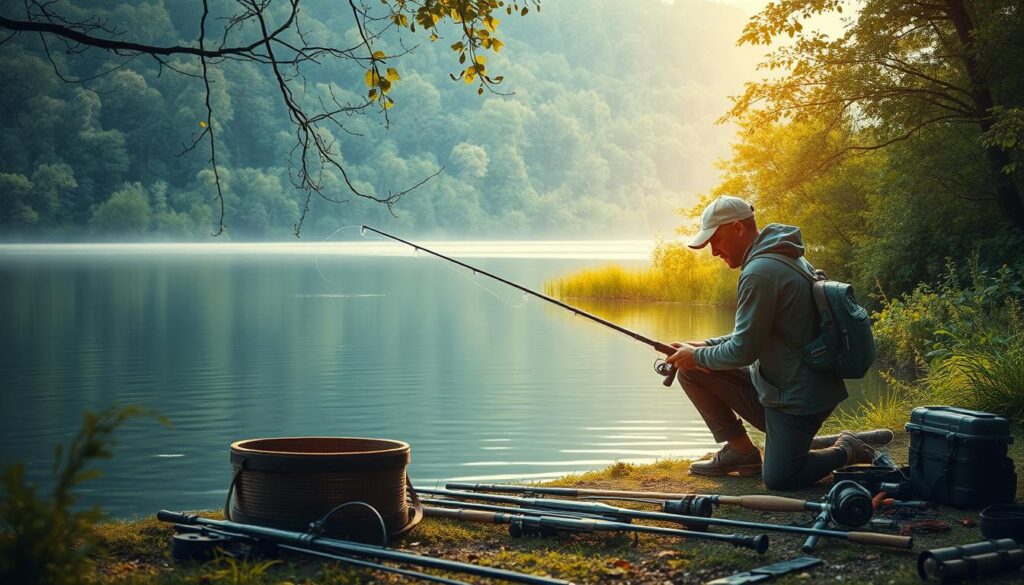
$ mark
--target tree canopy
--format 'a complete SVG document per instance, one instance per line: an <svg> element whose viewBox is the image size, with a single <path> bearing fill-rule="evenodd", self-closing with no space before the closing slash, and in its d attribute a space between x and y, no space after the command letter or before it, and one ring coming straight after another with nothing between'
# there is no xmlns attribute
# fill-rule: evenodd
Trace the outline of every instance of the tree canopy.
<svg viewBox="0 0 1024 585"><path fill-rule="evenodd" d="M1024 43L1024 17L1019 3L1007 1L941 2L783 0L772 3L747 23L739 42L773 47L761 66L768 76L748 84L726 117L741 124L731 157L719 163L723 179L704 199L726 193L752 199L762 221L777 221L802 226L809 247L808 257L836 277L851 280L862 290L894 294L910 290L920 281L934 281L945 271L948 258L962 259L976 252L986 265L1024 264L1024 218L1021 195L1024 98ZM848 16L843 34L835 38L803 25L816 15L840 11Z"/></svg>
<svg viewBox="0 0 1024 585"><path fill-rule="evenodd" d="M343 223L393 221L417 231L511 235L609 233L640 235L671 226L669 210L687 202L714 182L713 159L725 152L728 130L711 126L753 61L751 52L729 49L744 19L736 9L703 1L673 5L644 0L622 13L611 0L565 0L550 6L509 2L390 2L368 6L309 0L249 4L248 0L203 2L64 0L56 3L27 3L78 24L70 29L102 39L146 44L147 50L97 47L25 27L0 45L0 109L0 171L19 184L0 200L0 220L10 237L93 237L117 230L91 218L112 195L139 182L154 214L150 235L201 237L220 228L221 200L229 233L234 238L283 237L302 217L311 237L324 236ZM61 165L73 182L47 188L57 203L43 204L32 179L42 165ZM471 17L432 13L428 27L423 7L475 7ZM0 8L0 31L13 20L27 21L19 5ZM267 63L266 43L248 48L255 38L272 38L277 64ZM406 189L440 173L403 199ZM203 6L209 9L205 28L199 22ZM294 16L295 25L273 36ZM261 14L270 34L260 32Z"/></svg>

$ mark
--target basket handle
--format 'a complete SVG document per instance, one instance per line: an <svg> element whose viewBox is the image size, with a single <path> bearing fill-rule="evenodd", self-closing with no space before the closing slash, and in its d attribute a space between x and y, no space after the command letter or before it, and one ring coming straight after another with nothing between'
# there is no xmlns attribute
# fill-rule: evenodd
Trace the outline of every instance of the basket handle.
<svg viewBox="0 0 1024 585"><path fill-rule="evenodd" d="M242 472L245 467L246 460L243 456L240 461L240 465L233 475L227 494L224 506L223 514L226 520L231 521L230 511L232 498L235 488Z"/></svg>
<svg viewBox="0 0 1024 585"><path fill-rule="evenodd" d="M414 526L422 520L424 516L424 510L418 494L413 486L407 472L406 474L406 484L407 492L411 500L413 507L413 517L409 524Z"/></svg>

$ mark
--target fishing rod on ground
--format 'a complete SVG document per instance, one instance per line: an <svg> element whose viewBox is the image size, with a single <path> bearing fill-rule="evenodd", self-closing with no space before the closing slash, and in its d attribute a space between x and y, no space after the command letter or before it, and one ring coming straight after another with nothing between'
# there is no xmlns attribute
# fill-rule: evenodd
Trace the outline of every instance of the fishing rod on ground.
<svg viewBox="0 0 1024 585"><path fill-rule="evenodd" d="M572 312L577 315L624 334L635 340L650 346L665 355L670 356L676 353L677 349L669 345L651 339L587 312L498 276L460 261L369 226L363 225L360 230L362 235L368 230L411 247L416 251L422 251L470 270L475 274L481 274ZM655 371L664 377L663 386L670 387L674 382L678 370L662 360L658 360L655 365Z"/></svg>
<svg viewBox="0 0 1024 585"><path fill-rule="evenodd" d="M713 533L682 529L676 529L578 517L561 516L549 511L513 508L505 508L504 512L488 511L497 507L487 507L487 511L481 510L482 505L446 500L432 500L432 503L459 506L455 508L424 506L424 514L429 516L496 524L508 524L511 536L532 535L545 535L545 530L551 532L563 531L578 532L619 532L648 533L728 543L734 546L755 550L758 554L762 554L768 549L769 543L768 537L763 534L753 536Z"/></svg>
<svg viewBox="0 0 1024 585"><path fill-rule="evenodd" d="M348 565L394 573L407 577L449 585L469 585L466 582L407 569L403 569L339 554L334 554L311 549L282 544L273 544L273 548L324 559L337 561ZM229 541L244 543L257 548L261 547L263 543L260 539L229 531L202 526L179 524L173 524L177 534L219 535Z"/></svg>
<svg viewBox="0 0 1024 585"><path fill-rule="evenodd" d="M753 510L775 512L813 512L824 514L825 518L847 527L858 527L869 523L873 512L870 494L856 483L847 481L836 483L821 503L771 495L717 495L569 488L450 482L445 485L447 489L474 492L508 493L534 495L550 495L590 500L629 501L661 505L663 512L685 515L712 516L702 512L713 505L736 506Z"/></svg>
<svg viewBox="0 0 1024 585"><path fill-rule="evenodd" d="M436 495L489 502L519 505L542 510L561 510L599 514L617 513L635 519L642 519L680 523L691 523L766 530L796 534L843 539L858 543L908 549L913 547L913 539L908 537L870 532L828 530L786 525L779 525L719 518L711 518L627 509L594 502L583 502L567 500L527 498L424 488L416 488L418 492Z"/></svg>
<svg viewBox="0 0 1024 585"><path fill-rule="evenodd" d="M165 522L223 530L267 541L272 543L333 554L350 555L403 563L444 570L458 571L491 579L497 579L533 585L573 585L567 580L533 575L428 556L390 548L325 537L309 532L304 533L220 520L209 519L190 514L162 510L157 513L157 519Z"/></svg>
<svg viewBox="0 0 1024 585"><path fill-rule="evenodd" d="M630 523L631 519L622 517L621 515L609 514L599 514L580 512L549 510L539 510L522 507L514 509L517 512L521 512L529 514L554 515L577 518L581 518L626 523ZM487 511L507 512L510 510L508 506L503 506L464 502L456 500L427 498L421 497L420 501L425 504L432 504L438 506L449 506L456 505L473 509Z"/></svg>

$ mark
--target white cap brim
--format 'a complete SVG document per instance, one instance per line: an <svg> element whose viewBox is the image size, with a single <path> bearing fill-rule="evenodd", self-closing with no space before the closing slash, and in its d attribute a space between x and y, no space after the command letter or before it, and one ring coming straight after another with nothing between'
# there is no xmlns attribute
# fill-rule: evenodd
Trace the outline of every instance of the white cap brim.
<svg viewBox="0 0 1024 585"><path fill-rule="evenodd" d="M696 249L704 248L719 226L704 228L694 236L687 245L691 248Z"/></svg>

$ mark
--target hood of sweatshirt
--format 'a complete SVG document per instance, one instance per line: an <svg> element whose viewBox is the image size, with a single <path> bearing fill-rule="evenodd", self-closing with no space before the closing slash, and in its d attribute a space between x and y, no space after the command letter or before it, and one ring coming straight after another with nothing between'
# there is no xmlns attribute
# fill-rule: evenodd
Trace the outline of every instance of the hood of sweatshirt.
<svg viewBox="0 0 1024 585"><path fill-rule="evenodd" d="M800 230L798 227L780 224L769 224L763 228L757 238L752 242L745 255L743 261L744 266L752 259L762 254L769 253L781 254L797 258L803 256L805 251Z"/></svg>

